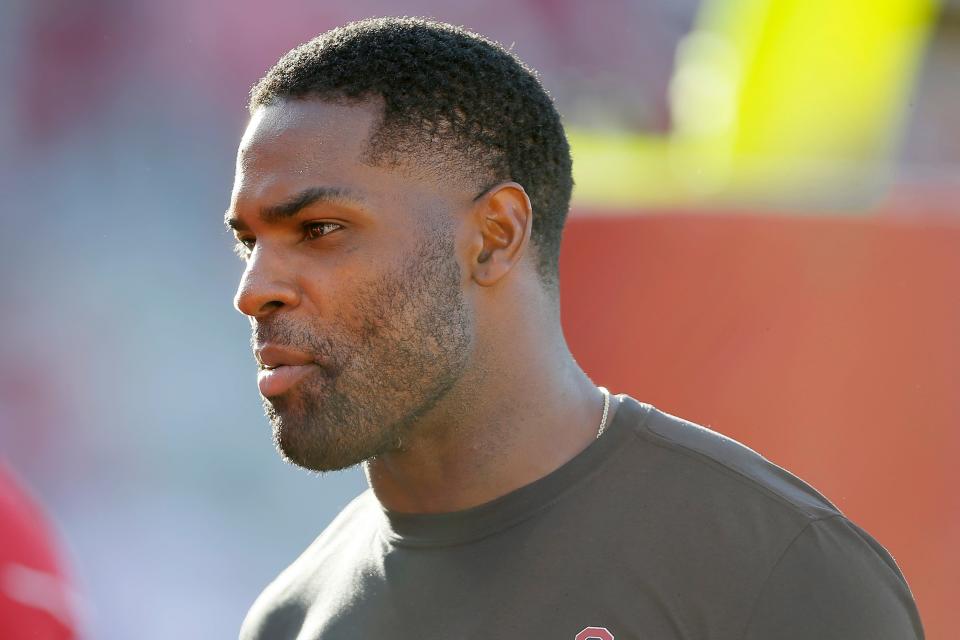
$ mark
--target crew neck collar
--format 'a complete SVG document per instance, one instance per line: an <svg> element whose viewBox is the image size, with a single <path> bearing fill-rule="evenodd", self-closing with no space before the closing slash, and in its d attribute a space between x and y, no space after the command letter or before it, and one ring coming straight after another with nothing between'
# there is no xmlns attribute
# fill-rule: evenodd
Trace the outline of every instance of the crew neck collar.
<svg viewBox="0 0 960 640"><path fill-rule="evenodd" d="M624 394L616 395L618 407L613 419L602 435L570 460L543 477L489 502L465 510L435 514L414 514L389 511L376 502L382 513L382 532L387 541L397 546L410 547L432 547L457 545L476 541L518 524L559 501L567 492L599 471L610 458L622 449L621 445L634 429L646 419L651 407Z"/></svg>

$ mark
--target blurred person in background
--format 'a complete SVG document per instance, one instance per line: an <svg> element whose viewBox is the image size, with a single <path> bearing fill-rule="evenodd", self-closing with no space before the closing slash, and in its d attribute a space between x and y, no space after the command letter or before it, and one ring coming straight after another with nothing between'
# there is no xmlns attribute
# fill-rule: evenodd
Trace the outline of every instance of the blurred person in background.
<svg viewBox="0 0 960 640"><path fill-rule="evenodd" d="M72 586L63 569L57 548L56 539L39 507L19 484L8 468L0 461L0 637L11 640L72 640L79 637L72 599Z"/></svg>
<svg viewBox="0 0 960 640"><path fill-rule="evenodd" d="M924 637L910 590L889 553L810 486L731 439L594 385L571 357L560 325L557 258L572 187L570 154L559 116L533 72L500 46L464 29L417 19L376 19L337 28L287 53L253 89L227 220L246 266L234 303L251 320L260 391L280 455L298 466L322 472L363 464L371 489L358 497L256 601L242 626L241 638L562 638L899 639Z"/></svg>

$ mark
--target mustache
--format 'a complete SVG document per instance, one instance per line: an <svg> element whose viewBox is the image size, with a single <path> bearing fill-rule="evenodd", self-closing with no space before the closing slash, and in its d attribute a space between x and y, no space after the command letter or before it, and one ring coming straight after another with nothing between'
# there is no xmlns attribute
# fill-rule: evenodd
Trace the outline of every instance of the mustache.
<svg viewBox="0 0 960 640"><path fill-rule="evenodd" d="M250 343L252 351L265 344L275 345L292 349L317 356L324 360L329 360L335 358L335 352L333 343L328 336L319 336L312 330L297 326L293 323L282 319L272 318L265 321L258 321L253 324L251 332Z"/></svg>

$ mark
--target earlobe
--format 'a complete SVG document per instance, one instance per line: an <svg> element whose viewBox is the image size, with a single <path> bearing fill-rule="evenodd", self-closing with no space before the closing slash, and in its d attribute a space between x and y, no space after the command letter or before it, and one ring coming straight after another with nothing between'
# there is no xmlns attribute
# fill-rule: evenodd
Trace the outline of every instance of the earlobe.
<svg viewBox="0 0 960 640"><path fill-rule="evenodd" d="M532 227L532 210L529 198L522 186L514 182L505 182L491 189L478 201L474 210L476 230L475 254L471 264L473 280L482 286L494 286L512 271L520 261L527 247Z"/></svg>

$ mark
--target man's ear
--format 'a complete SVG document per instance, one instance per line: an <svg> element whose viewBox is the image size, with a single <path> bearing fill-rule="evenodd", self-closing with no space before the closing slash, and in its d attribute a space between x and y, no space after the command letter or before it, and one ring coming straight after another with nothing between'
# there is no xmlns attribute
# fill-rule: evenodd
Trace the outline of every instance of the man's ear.
<svg viewBox="0 0 960 640"><path fill-rule="evenodd" d="M533 215L530 200L522 186L514 182L504 182L488 190L475 204L471 212L475 238L472 242L469 267L473 281L482 286L493 286L509 273L522 258L530 241Z"/></svg>

